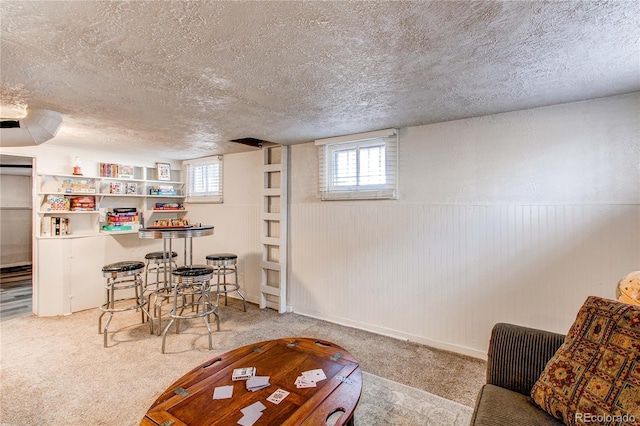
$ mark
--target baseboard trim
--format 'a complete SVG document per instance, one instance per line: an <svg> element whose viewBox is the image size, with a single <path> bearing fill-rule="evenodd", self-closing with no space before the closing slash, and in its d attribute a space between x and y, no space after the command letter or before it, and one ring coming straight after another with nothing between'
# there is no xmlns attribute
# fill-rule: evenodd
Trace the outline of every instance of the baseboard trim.
<svg viewBox="0 0 640 426"><path fill-rule="evenodd" d="M333 317L324 317L320 315L294 310L296 314L341 325L386 336L400 340L414 342L437 349L464 355L487 361L487 353L474 349L439 341L433 340L387 328L375 326L370 324Z"/></svg>
<svg viewBox="0 0 640 426"><path fill-rule="evenodd" d="M390 329L356 321L347 320L343 318L328 316L324 316L312 313L301 311L297 311L295 308L288 305L288 312L293 312L300 315L348 327L370 332L400 340L414 342L437 349L464 355L487 361L487 356L486 352L475 349L434 340L428 339L408 333L404 333L397 330ZM259 304L259 299L250 295L246 295L247 301L253 303ZM230 293L229 297L238 297Z"/></svg>

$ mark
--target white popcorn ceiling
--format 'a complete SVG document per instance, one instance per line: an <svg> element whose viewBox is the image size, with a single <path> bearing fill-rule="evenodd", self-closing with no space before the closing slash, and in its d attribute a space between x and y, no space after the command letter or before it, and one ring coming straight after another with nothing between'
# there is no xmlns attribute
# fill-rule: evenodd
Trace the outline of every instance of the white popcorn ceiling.
<svg viewBox="0 0 640 426"><path fill-rule="evenodd" d="M179 159L254 149L227 142L237 138L252 137L285 144L392 127L406 127L632 92L640 90L640 3L635 1L589 2L490 1L352 2L208 2L4 1L0 3L1 37L1 117L8 118L27 107L52 109L64 113L64 124L57 137L46 143L70 147L108 149Z"/></svg>

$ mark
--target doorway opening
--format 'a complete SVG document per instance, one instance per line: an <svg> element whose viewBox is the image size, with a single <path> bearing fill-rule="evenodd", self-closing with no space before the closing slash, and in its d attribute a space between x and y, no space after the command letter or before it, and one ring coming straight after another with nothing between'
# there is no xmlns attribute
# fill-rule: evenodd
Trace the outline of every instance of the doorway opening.
<svg viewBox="0 0 640 426"><path fill-rule="evenodd" d="M32 266L33 252L33 196L33 158L2 154L0 158L0 321L33 314L33 270Z"/></svg>

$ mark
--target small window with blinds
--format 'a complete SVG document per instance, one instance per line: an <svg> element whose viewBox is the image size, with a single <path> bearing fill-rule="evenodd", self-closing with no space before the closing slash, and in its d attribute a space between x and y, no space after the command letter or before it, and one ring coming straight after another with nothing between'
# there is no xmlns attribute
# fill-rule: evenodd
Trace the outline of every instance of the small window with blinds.
<svg viewBox="0 0 640 426"><path fill-rule="evenodd" d="M183 162L186 169L187 181L186 202L195 203L223 203L223 165L222 156L212 156L193 160L188 160Z"/></svg>
<svg viewBox="0 0 640 426"><path fill-rule="evenodd" d="M397 132L394 128L374 132L324 139L315 141L320 150L319 179L321 196L323 200L371 199L395 199L397 195Z"/></svg>

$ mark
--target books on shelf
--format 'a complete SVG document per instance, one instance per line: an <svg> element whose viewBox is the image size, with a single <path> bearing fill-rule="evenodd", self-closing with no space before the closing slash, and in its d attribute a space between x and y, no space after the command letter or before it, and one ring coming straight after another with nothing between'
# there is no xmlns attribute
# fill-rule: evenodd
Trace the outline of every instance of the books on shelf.
<svg viewBox="0 0 640 426"><path fill-rule="evenodd" d="M70 197L70 211L95 211L95 197L91 196L85 196L83 197Z"/></svg>
<svg viewBox="0 0 640 426"><path fill-rule="evenodd" d="M108 231L128 231L140 229L140 214L138 213L136 208L113 208L111 212L107 212L106 220L107 219L106 224L102 226L102 229Z"/></svg>
<svg viewBox="0 0 640 426"><path fill-rule="evenodd" d="M43 207L45 211L70 211L70 199L64 196L52 195L47 195L45 203Z"/></svg>
<svg viewBox="0 0 640 426"><path fill-rule="evenodd" d="M184 210L183 204L179 203L156 203L154 209L155 210Z"/></svg>
<svg viewBox="0 0 640 426"><path fill-rule="evenodd" d="M106 163L99 163L99 176L104 177L126 179L133 179L135 174L135 166Z"/></svg>
<svg viewBox="0 0 640 426"><path fill-rule="evenodd" d="M149 189L149 195L176 195L176 191L172 185L157 185L155 186L151 186Z"/></svg>
<svg viewBox="0 0 640 426"><path fill-rule="evenodd" d="M51 217L47 216L47 217L42 218L41 235L44 236L63 236L71 234L70 219L62 217Z"/></svg>
<svg viewBox="0 0 640 426"><path fill-rule="evenodd" d="M92 179L64 179L62 182L62 190L59 192L68 193L96 193L96 189L94 183Z"/></svg>

